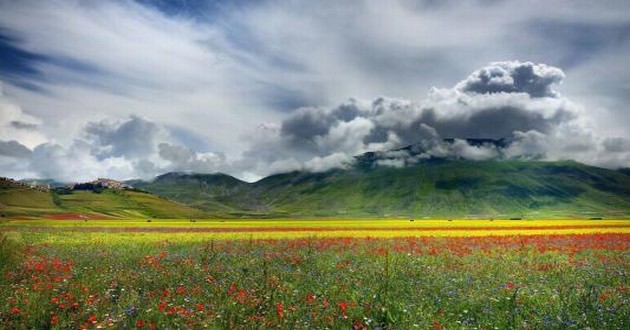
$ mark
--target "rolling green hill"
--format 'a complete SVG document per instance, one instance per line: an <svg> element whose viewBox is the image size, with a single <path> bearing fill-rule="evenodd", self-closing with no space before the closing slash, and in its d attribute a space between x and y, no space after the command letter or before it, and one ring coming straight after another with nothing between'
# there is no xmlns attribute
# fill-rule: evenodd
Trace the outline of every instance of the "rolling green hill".
<svg viewBox="0 0 630 330"><path fill-rule="evenodd" d="M171 173L158 177L152 182L137 183L137 187L211 212L219 212L237 216L330 216L353 217L365 216L408 217L494 217L501 218L524 217L530 218L565 217L603 217L630 218L630 177L626 171L615 171L589 166L574 162L502 161L474 161L434 159L401 168L378 166L367 166L363 161L353 168L319 173L295 172L274 175L253 183L247 183L222 174L191 174Z"/></svg>
<svg viewBox="0 0 630 330"><path fill-rule="evenodd" d="M26 185L6 180L0 180L0 214L4 217L42 217L51 216L70 217L77 216L107 218L145 218L149 217L158 218L191 218L208 217L209 215L204 212L186 205L147 193L137 191L106 189L98 193L90 191L74 191L62 194L57 192L31 188Z"/></svg>
<svg viewBox="0 0 630 330"><path fill-rule="evenodd" d="M52 213L56 212L57 207L54 203L50 192L31 188L26 185L10 180L0 178L0 215L4 217L7 216L19 216L31 214L39 214Z"/></svg>

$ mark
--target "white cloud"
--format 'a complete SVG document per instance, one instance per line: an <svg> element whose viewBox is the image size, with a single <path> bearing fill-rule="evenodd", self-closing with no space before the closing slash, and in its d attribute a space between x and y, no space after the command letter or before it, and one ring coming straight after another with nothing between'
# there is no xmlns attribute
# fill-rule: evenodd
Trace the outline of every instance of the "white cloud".
<svg viewBox="0 0 630 330"><path fill-rule="evenodd" d="M352 164L354 161L353 157L345 153L341 152L337 152L324 157L314 157L313 159L309 160L304 163L304 169L308 171L317 172L324 172L334 168L344 168Z"/></svg>
<svg viewBox="0 0 630 330"><path fill-rule="evenodd" d="M161 143L158 145L160 157L170 162L170 164L164 168L159 169L163 171L189 171L199 173L212 173L221 171L226 169L226 158L223 154L210 152L204 153L196 152L186 147L179 145L175 145L167 143Z"/></svg>

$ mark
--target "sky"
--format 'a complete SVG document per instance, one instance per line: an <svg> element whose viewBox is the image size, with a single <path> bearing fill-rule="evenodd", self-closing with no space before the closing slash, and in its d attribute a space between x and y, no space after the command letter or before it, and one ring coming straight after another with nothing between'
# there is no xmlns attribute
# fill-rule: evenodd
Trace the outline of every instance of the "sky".
<svg viewBox="0 0 630 330"><path fill-rule="evenodd" d="M150 179L165 172L178 171L206 173L224 172L249 181L280 172L297 170L320 171L352 165L355 156L368 151L388 152L416 144L422 153L389 157L381 166L405 166L429 157L448 157L474 160L503 159L573 160L607 168L630 167L630 60L630 2L624 0L518 1L500 0L300 1L142 0L85 1L77 0L0 0L0 176L16 178L48 178L64 181L86 181L97 177ZM506 139L508 146L468 144L468 138Z"/></svg>

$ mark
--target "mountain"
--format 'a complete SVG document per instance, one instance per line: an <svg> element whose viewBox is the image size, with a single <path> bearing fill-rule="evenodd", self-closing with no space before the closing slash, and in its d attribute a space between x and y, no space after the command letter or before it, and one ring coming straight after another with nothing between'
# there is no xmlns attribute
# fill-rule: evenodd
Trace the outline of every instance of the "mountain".
<svg viewBox="0 0 630 330"><path fill-rule="evenodd" d="M251 208L239 201L239 196L245 196L250 184L224 174L196 174L174 173L168 173L157 177L154 181L149 183L140 181L133 182L134 187L151 192L151 193L181 202L193 207L216 213L238 213Z"/></svg>
<svg viewBox="0 0 630 330"><path fill-rule="evenodd" d="M4 216L21 217L44 216L48 217L137 218L268 217L440 217L549 218L630 218L630 173L628 169L610 170L569 161L553 162L514 160L473 161L457 159L414 157L423 153L420 146L412 146L389 152L363 154L348 168L316 173L298 171L272 175L254 183L245 182L224 174L168 173L157 177L151 182L137 180L122 182L104 179L52 189L47 181L22 182L0 178L0 214ZM407 155L406 165L396 163L401 153Z"/></svg>
<svg viewBox="0 0 630 330"><path fill-rule="evenodd" d="M105 181L101 178L100 184L90 183L76 185L77 189L70 187L51 189L47 186L29 184L0 177L0 216L5 217L36 217L80 219L89 218L195 218L211 216L204 212L186 205L144 192L130 189L116 189L105 187L105 183L118 187L113 180Z"/></svg>
<svg viewBox="0 0 630 330"><path fill-rule="evenodd" d="M514 160L470 161L465 160L430 158L402 167L383 166L376 163L388 155L368 153L357 158L356 164L350 168L332 170L321 173L295 172L272 175L254 183L248 183L223 174L198 174L170 173L157 177L153 182L136 182L135 187L214 213L236 216L267 216L416 217L519 217L537 218L560 217L603 217L630 218L630 176L627 171L617 171L594 167L570 161L550 162Z"/></svg>

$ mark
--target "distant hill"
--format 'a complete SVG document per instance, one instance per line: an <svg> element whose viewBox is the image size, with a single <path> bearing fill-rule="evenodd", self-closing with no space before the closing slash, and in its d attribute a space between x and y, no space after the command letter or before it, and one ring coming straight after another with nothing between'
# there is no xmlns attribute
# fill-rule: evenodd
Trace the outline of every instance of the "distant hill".
<svg viewBox="0 0 630 330"><path fill-rule="evenodd" d="M338 169L320 173L296 172L274 175L251 184L223 174L196 174L170 173L157 177L153 182L135 182L135 187L214 213L236 216L330 216L353 217L373 216L378 217L495 217L499 218L596 217L630 218L630 177L627 171L617 171L589 166L570 161L556 162L524 161L473 161L450 159L429 159L403 167L376 166L376 162L383 156L369 152L357 158L356 165L348 169Z"/></svg>
<svg viewBox="0 0 630 330"><path fill-rule="evenodd" d="M126 189L113 189L101 186L98 190L86 189L75 189L65 188L49 189L45 186L37 186L7 179L0 177L0 216L5 217L42 217L65 218L193 218L209 217L209 215L204 212L186 205L150 194L139 191ZM84 184L78 188L86 188Z"/></svg>

